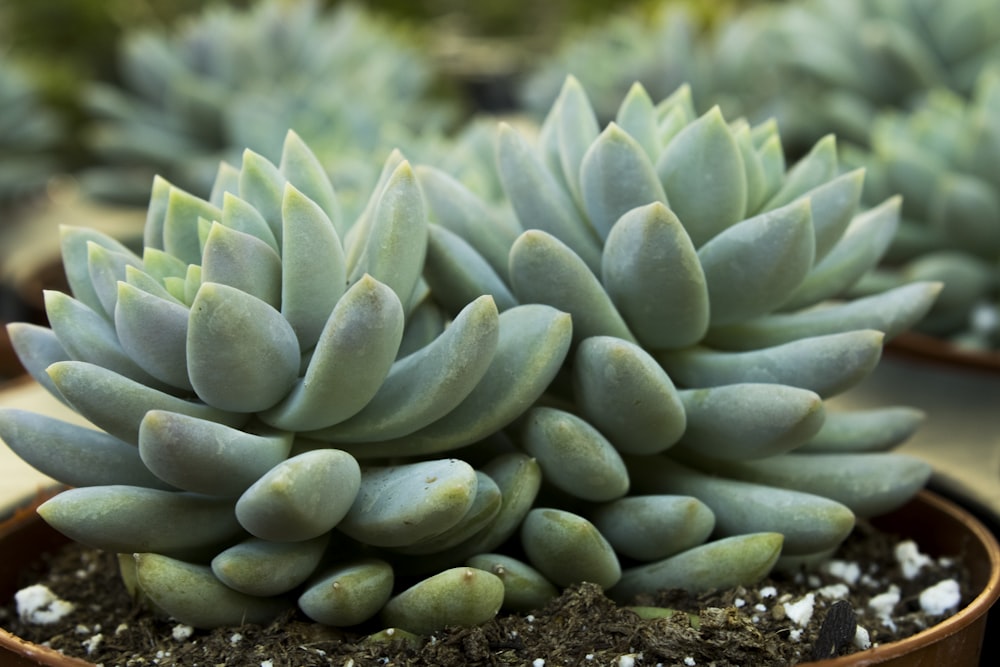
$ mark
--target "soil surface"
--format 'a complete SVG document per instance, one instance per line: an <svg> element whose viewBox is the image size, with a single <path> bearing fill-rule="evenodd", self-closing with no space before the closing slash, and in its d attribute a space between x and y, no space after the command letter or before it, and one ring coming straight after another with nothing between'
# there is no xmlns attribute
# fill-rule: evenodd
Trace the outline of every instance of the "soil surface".
<svg viewBox="0 0 1000 667"><path fill-rule="evenodd" d="M585 584L569 589L543 609L528 615L501 615L485 625L472 628L446 628L429 638L371 638L377 627L347 631L323 627L292 611L268 626L248 625L204 631L154 617L133 603L119 581L114 556L70 544L26 576L22 585L45 584L60 598L75 605L75 610L55 625L24 623L10 600L0 610L0 624L19 636L106 667L171 666L249 667L486 666L516 665L539 667L571 665L627 667L664 666L785 666L860 650L855 624L866 631L873 646L911 635L967 605L974 596L957 558L926 559L916 576L907 578L896 554L898 540L861 523L828 566L812 573L771 577L755 586L696 596L670 590L635 602L639 605L662 606L684 611L665 618L647 619L608 600L597 586ZM959 583L961 602L939 614L928 614L920 604L920 592L949 579ZM899 599L887 617L869 603L894 585L899 588Z"/></svg>

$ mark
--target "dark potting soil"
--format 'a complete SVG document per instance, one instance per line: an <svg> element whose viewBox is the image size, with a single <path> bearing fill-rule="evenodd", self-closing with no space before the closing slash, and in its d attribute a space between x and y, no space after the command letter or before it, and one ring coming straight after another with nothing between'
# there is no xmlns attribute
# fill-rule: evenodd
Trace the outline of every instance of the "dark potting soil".
<svg viewBox="0 0 1000 667"><path fill-rule="evenodd" d="M783 666L859 651L855 621L875 646L917 633L968 604L974 596L959 558L923 559L917 575L907 578L896 554L899 540L861 523L836 555L831 566L807 574L775 575L753 586L700 595L668 590L636 601L637 605L668 607L682 611L667 618L643 619L633 610L614 604L593 584L575 586L533 614L502 614L490 622L475 628L450 627L415 642L367 638L372 628L358 633L320 626L294 611L266 626L250 625L198 631L168 619L156 618L132 602L119 581L115 556L71 544L25 575L23 585L44 584L59 598L75 605L74 611L52 625L29 623L20 618L12 600L0 608L0 625L25 639L107 667L159 666L212 667L525 666L585 665L622 667L671 666ZM940 613L928 613L920 603L921 592L949 581L957 582L961 602ZM890 616L871 602L893 598L892 585L899 588Z"/></svg>

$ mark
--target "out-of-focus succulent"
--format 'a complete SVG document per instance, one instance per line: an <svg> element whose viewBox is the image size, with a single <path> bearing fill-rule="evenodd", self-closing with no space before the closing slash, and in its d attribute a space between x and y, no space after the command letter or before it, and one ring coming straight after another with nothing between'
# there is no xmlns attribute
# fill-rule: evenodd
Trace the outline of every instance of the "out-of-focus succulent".
<svg viewBox="0 0 1000 667"><path fill-rule="evenodd" d="M931 0L809 0L788 4L773 14L766 38L774 61L786 86L785 94L794 98L798 128L816 138L831 130L845 140L864 141L876 113L887 107L905 109L918 102L929 89L942 86L962 95L970 95L979 72L992 62L1000 61L1000 17L992 0L967 0L942 3Z"/></svg>
<svg viewBox="0 0 1000 667"><path fill-rule="evenodd" d="M879 115L871 130L870 151L848 146L844 148L844 161L867 169L864 198L873 202L891 191L903 194L901 225L881 267L858 286L859 291L916 279L942 280L945 287L928 316L916 328L939 337L952 337L963 346L985 349L1000 346L1000 178L1000 67L984 70L970 101L947 89L936 89L912 112L889 112Z"/></svg>
<svg viewBox="0 0 1000 667"><path fill-rule="evenodd" d="M654 99L662 99L686 82L701 96L700 84L705 80L703 65L702 28L697 17L687 4L672 2L653 7L636 7L593 23L568 30L554 52L540 59L521 86L520 95L522 106L542 117L551 108L568 74L577 78L587 91L595 112L602 121L612 119L619 104L634 82L640 81Z"/></svg>
<svg viewBox="0 0 1000 667"><path fill-rule="evenodd" d="M539 479L538 467L526 454L484 458L480 464L428 455L468 445L495 434L535 402L560 368L571 341L570 317L546 305L526 305L499 311L488 294L472 299L453 320L428 328L422 311L431 307L422 275L429 235L428 208L413 169L398 152L390 156L364 214L347 229L325 170L297 135L289 132L278 166L248 149L239 169L223 164L209 200L198 198L158 177L153 187L141 257L93 229L65 228L62 236L64 264L73 295L48 291L45 302L51 327L10 324L11 340L27 368L51 391L102 430L79 427L31 412L5 410L0 417L0 435L24 460L74 488L57 496L39 510L45 520L74 539L121 554L126 579L157 608L197 627L264 619L295 604L323 624L354 625L383 611L389 624L420 630L449 623L477 623L497 613L504 596L500 578L475 568L439 566L431 554L469 542L472 556L504 543L530 508ZM395 559L417 553L407 571L421 575L415 594L397 591ZM364 451L393 446L413 449L413 455L365 460ZM432 602L442 589L449 605Z"/></svg>
<svg viewBox="0 0 1000 667"><path fill-rule="evenodd" d="M245 10L216 4L180 23L172 33L145 31L128 34L122 44L120 65L124 88L95 84L87 98L96 120L90 143L108 166L87 172L83 182L96 195L143 204L152 174L160 174L197 195L206 196L220 159L235 162L247 147L276 162L286 129L294 128L333 173L343 206L357 213L378 174L372 155L387 156L392 148L411 141L413 131L438 131L456 115L451 104L430 99L433 72L429 61L401 29L352 4L326 10L310 0L267 0Z"/></svg>
<svg viewBox="0 0 1000 667"><path fill-rule="evenodd" d="M498 136L499 175L523 230L506 250L476 226L455 234L432 232L426 279L439 301L459 305L475 294L494 293L498 304L545 303L572 314L574 346L564 383L553 388L550 405L532 410L522 422L521 446L538 461L548 490L523 527L523 543L529 562L557 583L582 575L563 564L600 562L606 546L596 539L584 545L582 525L595 525L618 553L646 562L626 568L609 591L623 600L642 589L663 587L710 588L755 579L781 556L788 565L829 554L851 530L855 517L879 514L907 500L928 479L929 465L912 457L883 452L909 435L922 417L908 407L825 414L824 400L863 379L876 365L884 342L925 315L941 285L917 282L853 302L839 298L878 261L894 235L899 215L899 197L859 211L863 170L840 174L833 136L826 137L787 171L774 124L727 123L717 107L697 117L687 87L658 104L637 84L603 131L581 85L569 78L533 144L508 126ZM675 536L684 546L677 556L672 542L653 555L650 534ZM559 553L559 567L542 554ZM538 545L543 527L554 532Z"/></svg>
<svg viewBox="0 0 1000 667"><path fill-rule="evenodd" d="M54 150L62 136L62 128L58 118L42 101L39 90L23 66L11 59L10 55L0 51L0 202L12 200L20 196L39 191L58 170L59 163Z"/></svg>

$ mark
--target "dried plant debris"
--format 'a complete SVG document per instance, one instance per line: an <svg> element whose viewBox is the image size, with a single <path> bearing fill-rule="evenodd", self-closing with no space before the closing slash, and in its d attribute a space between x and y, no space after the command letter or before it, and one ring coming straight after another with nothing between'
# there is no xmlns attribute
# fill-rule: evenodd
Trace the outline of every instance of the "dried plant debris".
<svg viewBox="0 0 1000 667"><path fill-rule="evenodd" d="M929 558L914 545L861 524L830 562L809 574L775 575L755 586L699 595L670 590L638 599L630 609L613 603L595 584L574 585L544 608L527 615L502 615L481 626L466 628L449 627L425 639L389 632L370 637L378 628L335 629L310 622L299 612L291 612L268 625L247 625L202 631L157 617L132 602L119 582L114 556L71 544L25 577L22 590L42 585L53 594L47 609L56 609L62 600L74 609L48 625L20 618L13 600L0 609L0 624L22 637L107 667L257 665L264 667L521 665L552 667L556 665L669 666L787 665L835 656L912 635L966 605L974 595L959 558ZM649 607L673 608L669 615Z"/></svg>

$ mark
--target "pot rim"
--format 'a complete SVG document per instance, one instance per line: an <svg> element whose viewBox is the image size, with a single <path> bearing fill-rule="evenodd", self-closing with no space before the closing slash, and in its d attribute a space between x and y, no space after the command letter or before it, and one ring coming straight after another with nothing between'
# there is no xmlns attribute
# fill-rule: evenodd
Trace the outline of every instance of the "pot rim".
<svg viewBox="0 0 1000 667"><path fill-rule="evenodd" d="M922 510L935 512L962 526L984 550L989 564L989 576L985 586L969 604L941 622L907 638L854 653L825 660L799 663L800 667L861 667L885 662L890 659L903 656L956 634L985 617L1000 595L1000 545L993 533L968 510L928 489L922 489L904 508L921 501L927 507ZM64 655L53 649L28 642L0 627L0 648L37 661L39 665L54 667L94 667L95 663ZM30 503L14 511L11 515L0 518L0 537L4 537L27 524L41 520L34 510L42 502L61 490L52 488L39 492ZM883 521L889 520L894 513L889 513Z"/></svg>
<svg viewBox="0 0 1000 667"><path fill-rule="evenodd" d="M908 331L895 336L887 345L888 350L908 357L990 372L1000 372L1000 351L974 350L964 349L946 340L930 335L912 331Z"/></svg>

